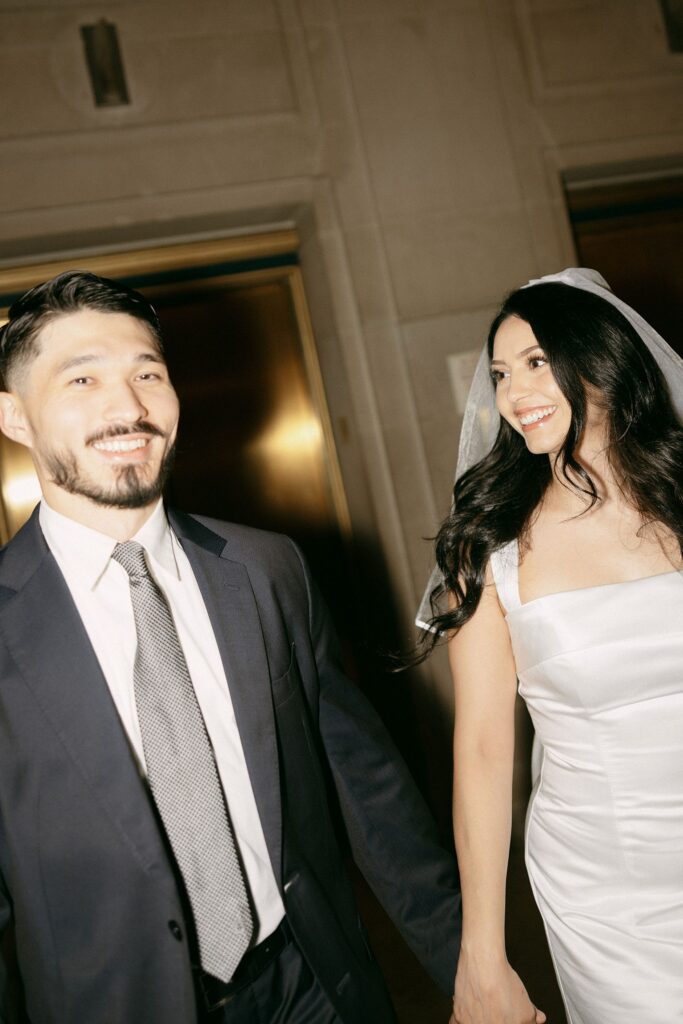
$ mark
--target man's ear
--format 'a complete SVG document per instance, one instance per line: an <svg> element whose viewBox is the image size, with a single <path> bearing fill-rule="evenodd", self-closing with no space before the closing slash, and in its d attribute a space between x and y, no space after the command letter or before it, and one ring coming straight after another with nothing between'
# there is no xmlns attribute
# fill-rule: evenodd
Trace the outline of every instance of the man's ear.
<svg viewBox="0 0 683 1024"><path fill-rule="evenodd" d="M32 447L31 436L21 399L16 393L8 392L0 392L0 429L10 439L31 448Z"/></svg>

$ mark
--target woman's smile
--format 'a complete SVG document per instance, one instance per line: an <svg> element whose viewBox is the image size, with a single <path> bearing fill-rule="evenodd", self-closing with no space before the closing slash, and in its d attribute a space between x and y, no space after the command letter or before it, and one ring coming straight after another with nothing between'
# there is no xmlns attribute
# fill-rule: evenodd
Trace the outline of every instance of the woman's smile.
<svg viewBox="0 0 683 1024"><path fill-rule="evenodd" d="M515 414L520 422L522 429L525 433L536 428L541 427L554 415L558 408L557 405L546 406L516 410Z"/></svg>

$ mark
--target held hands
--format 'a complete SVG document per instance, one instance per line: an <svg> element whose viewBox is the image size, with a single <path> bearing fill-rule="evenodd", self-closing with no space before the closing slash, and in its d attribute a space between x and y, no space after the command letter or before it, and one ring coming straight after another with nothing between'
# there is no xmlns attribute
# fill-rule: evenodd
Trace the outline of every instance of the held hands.
<svg viewBox="0 0 683 1024"><path fill-rule="evenodd" d="M496 965L488 964L484 966L474 963L463 950L460 956L456 978L453 1011L449 1024L546 1024L546 1015L532 1004L519 977L505 960Z"/></svg>

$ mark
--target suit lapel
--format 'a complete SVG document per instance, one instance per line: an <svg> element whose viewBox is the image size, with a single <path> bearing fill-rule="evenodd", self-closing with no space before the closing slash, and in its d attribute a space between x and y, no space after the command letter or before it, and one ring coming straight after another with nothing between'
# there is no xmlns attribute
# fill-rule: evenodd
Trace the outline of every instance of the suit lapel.
<svg viewBox="0 0 683 1024"><path fill-rule="evenodd" d="M249 774L276 879L281 882L281 849L282 831L278 753L269 668L261 623L247 568L242 563L230 560L226 541L190 517L171 511L169 516L191 564L206 605L223 663Z"/></svg>
<svg viewBox="0 0 683 1024"><path fill-rule="evenodd" d="M145 783L141 778L101 669L62 574L44 541L36 513L4 552L0 576L4 599L0 607L0 634L27 684L79 772L93 790L128 847L144 869L174 892L174 882Z"/></svg>
<svg viewBox="0 0 683 1024"><path fill-rule="evenodd" d="M147 788L141 779L101 668L63 577L46 544L35 513L3 553L0 574L0 634L24 678L78 770L91 787L136 858L150 874L172 887L172 877ZM281 881L281 845L282 833L278 753L267 656L257 607L246 566L225 556L226 541L196 521L176 512L170 518L192 565L210 617L225 670L249 774L275 875Z"/></svg>

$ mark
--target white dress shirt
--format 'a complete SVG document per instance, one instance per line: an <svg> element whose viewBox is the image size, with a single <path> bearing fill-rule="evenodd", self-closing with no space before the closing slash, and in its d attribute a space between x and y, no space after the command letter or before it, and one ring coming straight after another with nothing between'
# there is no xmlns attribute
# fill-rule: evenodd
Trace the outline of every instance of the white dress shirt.
<svg viewBox="0 0 683 1024"><path fill-rule="evenodd" d="M161 502L133 539L144 547L150 571L169 604L213 750L234 831L245 869L256 914L255 943L270 935L285 914L272 869L243 751L227 681L210 620L190 563L169 525ZM145 772L144 754L135 703L133 676L137 641L130 594L129 579L123 567L110 558L117 541L56 512L43 500L40 507L40 526L68 586L97 657L141 772Z"/></svg>

